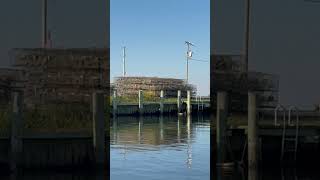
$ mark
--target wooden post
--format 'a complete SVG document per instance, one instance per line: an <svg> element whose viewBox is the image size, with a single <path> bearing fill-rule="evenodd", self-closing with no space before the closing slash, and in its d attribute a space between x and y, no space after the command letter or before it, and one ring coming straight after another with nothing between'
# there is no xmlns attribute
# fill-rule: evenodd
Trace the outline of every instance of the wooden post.
<svg viewBox="0 0 320 180"><path fill-rule="evenodd" d="M104 165L105 163L105 153L106 155L105 148L105 127L104 108L104 99L103 92L98 91L98 92L93 93L93 140L93 144L95 156L95 163L98 165Z"/></svg>
<svg viewBox="0 0 320 180"><path fill-rule="evenodd" d="M162 116L164 109L164 92L165 91L161 90L160 95L160 113Z"/></svg>
<svg viewBox="0 0 320 180"><path fill-rule="evenodd" d="M197 106L197 111L199 114L200 106L199 96L196 96Z"/></svg>
<svg viewBox="0 0 320 180"><path fill-rule="evenodd" d="M225 162L226 154L226 146L225 148L226 141L225 143L226 135L226 127L228 109L227 102L227 93L225 92L218 92L217 95L217 108L216 127L217 155L217 165L220 165L224 163Z"/></svg>
<svg viewBox="0 0 320 180"><path fill-rule="evenodd" d="M139 90L139 95L138 93L139 97L139 111L140 115L143 115L143 91L141 90Z"/></svg>
<svg viewBox="0 0 320 180"><path fill-rule="evenodd" d="M187 114L190 115L192 110L191 99L191 93L189 89L187 92Z"/></svg>
<svg viewBox="0 0 320 180"><path fill-rule="evenodd" d="M258 177L258 173L257 168L251 167L252 168L248 168L248 180L255 180L260 179Z"/></svg>
<svg viewBox="0 0 320 180"><path fill-rule="evenodd" d="M256 168L257 166L257 131L256 112L256 94L252 92L248 92L248 167L251 168Z"/></svg>
<svg viewBox="0 0 320 180"><path fill-rule="evenodd" d="M180 113L182 104L181 103L181 90L178 90L177 99L177 105L178 113Z"/></svg>
<svg viewBox="0 0 320 180"><path fill-rule="evenodd" d="M113 116L114 118L117 114L117 91L115 90L114 89L112 101L113 107Z"/></svg>
<svg viewBox="0 0 320 180"><path fill-rule="evenodd" d="M11 126L11 162L10 166L11 170L15 171L19 165L21 161L22 151L22 145L23 147L21 136L23 126L22 119L22 113L23 97L22 92L13 92L13 108Z"/></svg>

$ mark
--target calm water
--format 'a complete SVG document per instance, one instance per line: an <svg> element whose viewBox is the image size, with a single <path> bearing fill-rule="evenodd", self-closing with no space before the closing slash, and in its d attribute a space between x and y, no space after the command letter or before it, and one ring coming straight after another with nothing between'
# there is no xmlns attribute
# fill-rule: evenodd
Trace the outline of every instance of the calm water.
<svg viewBox="0 0 320 180"><path fill-rule="evenodd" d="M208 117L197 117L189 118L172 116L174 117L165 117L125 118L121 117L113 120L111 130L110 153L111 161L110 159L111 180L124 180L128 179L133 180L163 180L167 179L182 180L209 180L210 174L210 126Z"/></svg>
<svg viewBox="0 0 320 180"><path fill-rule="evenodd" d="M197 116L192 118L180 117L152 117L144 118L120 117L111 121L110 133L110 158L110 170L111 180L205 180L209 180L210 174L210 130L209 117ZM213 179L220 180L305 180L320 180L320 175L319 171L315 165L315 169L260 169L259 173L255 170L239 169L227 171L229 170L214 169L216 171L211 172ZM44 179L57 180L103 180L107 179L105 172L92 173L80 172L46 172L41 170L32 172L27 171L19 173L15 175L0 175L0 180L40 180Z"/></svg>

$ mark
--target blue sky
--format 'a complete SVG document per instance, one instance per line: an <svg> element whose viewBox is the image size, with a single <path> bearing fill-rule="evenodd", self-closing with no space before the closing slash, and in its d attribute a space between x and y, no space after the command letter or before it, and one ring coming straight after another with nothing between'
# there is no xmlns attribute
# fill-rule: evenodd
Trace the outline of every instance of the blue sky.
<svg viewBox="0 0 320 180"><path fill-rule="evenodd" d="M70 0L66 1L60 0L48 0L48 27L51 32L54 48L80 48L103 47L108 46L109 34L108 17L106 12L107 8L107 2L99 0ZM0 7L0 20L1 24L0 29L0 66L9 66L11 62L8 55L8 51L13 48L38 48L41 44L41 34L42 0L23 1L19 0L1 0Z"/></svg>
<svg viewBox="0 0 320 180"><path fill-rule="evenodd" d="M111 0L111 76L121 75L121 47L124 43L127 47L128 75L144 75L181 78L185 78L185 48L184 41L188 40L196 44L194 58L209 60L209 35L212 40L212 50L219 52L239 52L243 44L243 0L231 0L215 1L210 19L209 0ZM310 105L320 102L320 86L318 82L320 62L319 60L320 24L318 23L320 14L320 3L312 3L301 0L269 0L267 1L252 1L252 13L251 34L252 40L249 53L249 69L269 73L279 74L280 78L280 98L282 103L293 105ZM52 33L54 47L76 48L81 47L105 47L108 43L108 17L106 11L106 1L96 0L49 0L49 28ZM0 20L2 24L0 30L0 66L9 66L8 50L21 47L27 48L40 47L41 38L41 1L2 0L0 7ZM209 63L195 62L190 63L190 70L191 82L196 84L204 96L208 94L209 86ZM213 32L210 36L209 19L213 22Z"/></svg>
<svg viewBox="0 0 320 180"><path fill-rule="evenodd" d="M318 78L320 75L319 69L320 65L319 57L320 57L319 45L320 39L320 24L318 23L320 15L320 3L313 3L300 0L285 0L281 1L277 0L260 1L251 1L251 41L249 49L249 70L259 71L262 72L276 74L280 76L280 103L287 105L296 105L300 107L309 107L320 102L320 86ZM224 0L222 1L215 1L211 10L212 15L211 18L213 32L210 37L212 41L211 50L216 53L227 52L240 52L243 45L243 28L244 0Z"/></svg>
<svg viewBox="0 0 320 180"><path fill-rule="evenodd" d="M210 81L209 57L210 53L210 0L164 0L160 1L156 0L110 0L110 11L110 23L111 71L111 78L122 75L122 53L121 49L124 44L127 48L127 75L132 76L150 76L180 78L186 78L186 60L185 56L186 50L185 40L189 41L197 45L193 49L194 53L193 57L196 59L201 59L209 62L190 61L189 66L189 82L196 85L198 90L201 95L209 95Z"/></svg>

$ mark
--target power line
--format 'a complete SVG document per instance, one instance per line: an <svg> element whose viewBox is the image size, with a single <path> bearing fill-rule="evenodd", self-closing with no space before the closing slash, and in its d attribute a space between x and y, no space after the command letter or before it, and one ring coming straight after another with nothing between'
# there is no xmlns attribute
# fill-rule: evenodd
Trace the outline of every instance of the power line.
<svg viewBox="0 0 320 180"><path fill-rule="evenodd" d="M210 61L197 59L189 58L189 60L191 60L203 62L208 62Z"/></svg>

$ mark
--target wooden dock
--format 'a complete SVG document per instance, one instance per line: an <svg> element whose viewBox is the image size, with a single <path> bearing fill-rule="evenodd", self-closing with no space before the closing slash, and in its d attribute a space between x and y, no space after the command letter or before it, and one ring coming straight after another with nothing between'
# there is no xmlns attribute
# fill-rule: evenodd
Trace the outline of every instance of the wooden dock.
<svg viewBox="0 0 320 180"><path fill-rule="evenodd" d="M105 116L104 111L104 96L103 92L98 91L93 93L92 100L92 118L88 120L92 123L90 127L82 129L78 128L72 130L64 129L36 129L38 128L31 129L24 126L23 112L22 92L14 92L13 95L12 111L7 118L9 118L10 128L7 133L2 133L0 140L0 165L3 169L7 169L11 171L15 171L21 168L25 169L40 168L83 168L86 170L91 170L97 167L105 167L108 165L109 157L109 132L107 126L109 126L109 116Z"/></svg>
<svg viewBox="0 0 320 180"><path fill-rule="evenodd" d="M111 107L113 112L111 112L112 116L118 116L139 115L143 115L166 114L176 114L183 111L188 114L195 113L210 113L210 97L200 97L202 96L191 97L191 91L187 91L187 98L183 99L181 95L181 91L177 92L178 96L175 102L165 102L164 91L161 91L160 96L158 102L150 102L144 101L143 91L139 89L137 102L133 103L123 102L118 102L117 92L115 90L113 93L112 103Z"/></svg>
<svg viewBox="0 0 320 180"><path fill-rule="evenodd" d="M290 162L293 164L305 164L309 161L314 163L320 160L320 155L316 153L319 149L320 141L320 111L300 110L294 106L286 107L278 105L273 109L268 109L260 108L256 101L256 93L252 92L248 92L248 107L247 112L240 112L228 111L227 93L223 91L218 92L216 118L213 119L212 130L218 147L214 150L217 154L216 165L220 166L228 162L226 152L230 151L239 155L242 159L238 161L243 162L244 152L247 152L247 160L249 168L256 168L260 162L272 165ZM267 156L271 154L271 158Z"/></svg>

